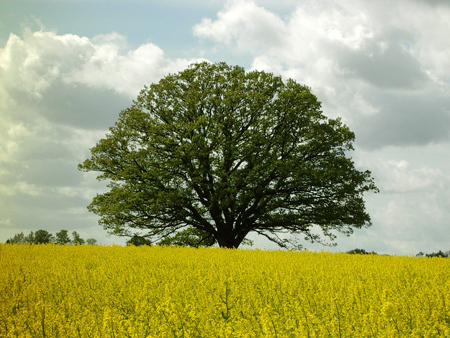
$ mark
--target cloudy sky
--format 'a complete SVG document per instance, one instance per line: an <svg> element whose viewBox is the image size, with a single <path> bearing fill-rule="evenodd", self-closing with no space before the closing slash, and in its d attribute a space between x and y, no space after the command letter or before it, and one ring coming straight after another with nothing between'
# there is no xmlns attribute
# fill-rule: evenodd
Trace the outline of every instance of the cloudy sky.
<svg viewBox="0 0 450 338"><path fill-rule="evenodd" d="M0 4L0 243L20 232L28 233L42 228L54 233L61 229L75 230L84 238L93 237L103 244L124 243L123 239L108 235L97 223L98 217L85 209L94 195L105 191L105 183L95 181L95 173L86 174L77 170L77 165L89 156L89 150L117 120L120 110L128 107L143 87L200 59L239 65L247 68L268 71L309 86L322 102L325 115L333 118L340 116L356 135L355 150L352 155L358 169L370 169L381 192L366 195L366 205L373 222L372 228L358 230L350 237L338 236L338 247L325 250L340 251L361 248L381 253L410 255L450 249L450 37L450 2L446 0L337 0L218 1L212 0L110 0L52 0L42 1L2 0ZM259 248L274 248L268 241L251 236ZM323 247L305 243L306 248L319 251Z"/></svg>

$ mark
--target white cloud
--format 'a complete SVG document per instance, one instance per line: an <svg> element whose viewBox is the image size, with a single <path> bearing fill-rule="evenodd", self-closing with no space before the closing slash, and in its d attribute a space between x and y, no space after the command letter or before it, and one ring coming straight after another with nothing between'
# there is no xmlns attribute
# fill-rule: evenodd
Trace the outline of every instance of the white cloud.
<svg viewBox="0 0 450 338"><path fill-rule="evenodd" d="M80 69L75 70L64 77L64 80L70 83L79 83L98 88L107 88L134 98L144 86L157 81L164 76L170 73L184 69L191 63L199 61L203 59L181 59L171 60L166 58L162 49L152 43L148 43L140 46L136 49L121 53L124 44L125 38L117 34L113 34L92 38L96 42L93 53Z"/></svg>
<svg viewBox="0 0 450 338"><path fill-rule="evenodd" d="M424 166L412 169L407 161L401 160L390 160L388 161L379 161L371 166L376 174L380 177L381 183L380 190L387 192L425 192L437 189L442 189L445 184L450 185L450 176L445 176L440 169L435 169Z"/></svg>
<svg viewBox="0 0 450 338"><path fill-rule="evenodd" d="M19 192L37 195L37 190L30 182L40 185L62 185L65 178L68 185L77 183L76 165L86 157L89 149L115 121L120 110L131 104L131 99L135 97L144 85L157 80L168 73L185 68L192 61L187 59L172 60L165 57L163 51L155 45L145 44L133 50L127 50L126 38L116 33L88 38L70 34L60 35L50 31L42 31L32 32L26 28L23 37L11 34L4 48L0 50L0 162L6 173L1 177L2 191L9 195Z"/></svg>
<svg viewBox="0 0 450 338"><path fill-rule="evenodd" d="M11 220L9 219L4 218L0 219L0 225L6 226L10 226L11 222Z"/></svg>
<svg viewBox="0 0 450 338"><path fill-rule="evenodd" d="M210 18L205 18L193 28L194 35L203 38L209 38L217 42L227 45L232 45L236 44L237 49L241 51L247 51L261 46L261 45L274 47L282 45L287 32L285 24L281 19L271 12L257 5L252 1L230 1L223 11L220 11L217 15L218 19L213 22Z"/></svg>
<svg viewBox="0 0 450 338"><path fill-rule="evenodd" d="M17 90L29 94L33 99L38 99L42 98L42 93L50 86L52 82L62 74L78 66L86 58L92 53L93 47L88 38L68 34L60 36L52 32L32 32L26 28L23 39L13 34L11 34L4 48L0 50L0 61L1 75L3 86L10 90Z"/></svg>
<svg viewBox="0 0 450 338"><path fill-rule="evenodd" d="M412 60L409 51L402 54L398 49L405 38L401 35L393 36L390 41L385 41L389 30L397 30L394 24L383 26L377 22L381 19L373 16L369 7L344 1L339 2L323 1L321 6L306 5L302 4L285 20L250 1L231 1L218 15L217 20L213 21L207 18L194 28L194 33L203 38L210 38L219 45L236 46L238 50L252 54L256 58L266 57L286 69L296 68L301 81L311 80L315 84L324 80L324 75L331 76L347 75L351 79L360 79L381 86L400 86L411 85L405 81L398 81L394 74L403 75L411 73L410 79L423 75L420 69L413 69L416 65ZM381 72L385 74L386 80L380 80Z"/></svg>
<svg viewBox="0 0 450 338"><path fill-rule="evenodd" d="M366 101L360 93L356 93L353 98L353 102L351 102L350 106L351 106L353 110L361 112L361 114L367 115L369 116L374 115L380 112L380 107L377 107L370 103Z"/></svg>
<svg viewBox="0 0 450 338"><path fill-rule="evenodd" d="M41 194L40 189L39 189L34 185L36 184L31 184L24 181L19 181L12 185L0 184L0 194L6 196L11 196L19 194L22 194L34 196L38 196Z"/></svg>
<svg viewBox="0 0 450 338"><path fill-rule="evenodd" d="M158 80L169 73L183 69L189 64L200 59L179 59L173 60L166 58L163 51L157 46L150 43L142 45L134 50L126 50L127 46L125 37L116 33L97 36L92 39L71 34L59 35L54 32L45 31L33 32L26 30L23 39L11 33L5 48L0 50L0 62L3 94L15 89L27 94L34 100L40 100L44 92L58 79L70 84L83 84L94 88L110 89L134 99L144 85ZM4 100L12 98L5 94Z"/></svg>
<svg viewBox="0 0 450 338"><path fill-rule="evenodd" d="M450 237L447 230L448 226L449 212L439 203L435 205L436 199L425 194L420 197L409 194L398 194L391 199L385 199L383 204L373 212L372 217L378 226L372 230L380 234L378 241L384 244L386 248L394 249L398 254L409 254L416 253L420 251L428 253L434 252L440 250L447 250Z"/></svg>
<svg viewBox="0 0 450 338"><path fill-rule="evenodd" d="M35 224L45 225L49 230L58 229L63 221L70 228L78 228L88 220L93 226L97 219L87 213L86 206L95 194L104 188L104 184L97 183L91 175L85 175L77 170L77 165L89 156L89 150L116 120L120 110L129 106L143 86L157 81L168 73L182 70L195 59L168 59L157 45L149 43L130 50L125 37L116 33L98 36L91 39L73 34L60 35L54 32L42 30L35 32L25 29L23 36L11 34L0 53L0 212L12 227L34 228Z"/></svg>
<svg viewBox="0 0 450 338"><path fill-rule="evenodd" d="M449 28L450 6L432 6L431 1L418 2L415 4L404 1L401 7L401 14L395 19L398 25L405 28L415 36L415 42L409 46L410 52L417 57L421 64L439 78L448 78L450 70L450 41L447 33Z"/></svg>
<svg viewBox="0 0 450 338"><path fill-rule="evenodd" d="M449 82L450 74L450 43L444 18L450 16L450 7L431 6L424 2L399 1L394 4L386 1L374 2L342 0L338 2L325 0L299 2L289 16L282 17L264 8L253 1L229 1L214 21L208 17L194 27L194 33L201 38L213 41L216 54L243 52L252 58L251 68L273 72L308 85L323 103L325 114L331 117L342 116L344 121L356 132L358 142L365 147L373 149L389 145L424 144L447 141L450 136L450 112L448 108L450 88ZM432 22L435 14L437 22Z"/></svg>

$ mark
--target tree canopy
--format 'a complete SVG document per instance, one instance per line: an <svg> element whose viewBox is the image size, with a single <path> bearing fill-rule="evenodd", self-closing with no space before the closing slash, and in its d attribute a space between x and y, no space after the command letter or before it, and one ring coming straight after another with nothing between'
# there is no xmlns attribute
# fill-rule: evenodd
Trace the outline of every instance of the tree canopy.
<svg viewBox="0 0 450 338"><path fill-rule="evenodd" d="M321 104L308 88L291 79L284 82L281 78L262 71L245 72L244 68L223 63L213 64L204 62L191 65L183 71L170 75L143 89L131 107L120 112L119 119L106 135L91 150L91 157L79 165L79 170L100 172L98 180L108 180L109 191L95 196L88 209L100 216L99 223L112 234L126 236L137 234L156 242L189 228L197 229L223 247L238 247L249 233L256 232L284 247L290 244L284 233L292 235L303 234L306 240L324 242L324 237L333 243L336 231L349 235L356 229L371 226L370 218L365 209L363 193L377 190L369 171L358 171L347 153L353 149L354 133L338 119L329 119L321 112Z"/></svg>

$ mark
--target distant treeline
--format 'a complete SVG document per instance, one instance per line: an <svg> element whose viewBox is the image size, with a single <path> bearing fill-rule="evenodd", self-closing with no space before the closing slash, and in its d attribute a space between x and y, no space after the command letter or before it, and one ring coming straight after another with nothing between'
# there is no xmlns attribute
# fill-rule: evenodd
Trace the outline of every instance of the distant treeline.
<svg viewBox="0 0 450 338"><path fill-rule="evenodd" d="M57 232L55 236L49 232L42 229L35 232L32 231L30 234L26 235L22 232L17 234L10 238L5 242L8 244L47 244L51 243L60 244L66 244L79 245L86 244L95 245L97 242L97 240L93 238L84 239L75 231L72 232L72 236L70 237L67 230L61 230Z"/></svg>
<svg viewBox="0 0 450 338"><path fill-rule="evenodd" d="M367 252L367 251L363 249L357 249L359 248L355 249L345 252L349 254L372 254L377 255L377 253L372 251L371 252Z"/></svg>
<svg viewBox="0 0 450 338"><path fill-rule="evenodd" d="M98 241L93 238L84 239L75 231L72 232L72 238L69 237L68 230L61 230L54 236L47 231L42 229L25 236L23 232L15 235L6 241L7 244L46 244L50 243L80 245L84 244L95 245ZM172 245L198 247L199 245L204 244L204 239L198 234L196 229L188 229L188 230L178 233L177 236L170 237L156 244L161 245ZM134 235L127 241L127 245L133 245L137 246L144 245L152 245L152 242L145 238L145 237ZM450 257L450 251L443 252L441 250L428 254L424 254L423 252L419 252L415 257L441 257L446 258ZM357 248L346 252L349 254L377 255L377 253L373 251L368 252L364 249ZM253 245L253 241L249 241L249 245ZM206 244L210 247L214 242Z"/></svg>
<svg viewBox="0 0 450 338"><path fill-rule="evenodd" d="M446 258L450 257L450 251L443 252L440 250L437 252L429 254L425 254L421 252L420 252L415 256L418 257L424 257L422 256L429 257L441 257Z"/></svg>
<svg viewBox="0 0 450 338"><path fill-rule="evenodd" d="M450 257L450 251L443 252L439 250L440 251L433 253L429 254L425 254L422 252L418 252L420 253L416 254L416 257L441 257L446 258ZM377 255L377 253L372 251L373 252L367 252L366 250L362 249L355 249L348 251L345 253L354 254L372 254Z"/></svg>

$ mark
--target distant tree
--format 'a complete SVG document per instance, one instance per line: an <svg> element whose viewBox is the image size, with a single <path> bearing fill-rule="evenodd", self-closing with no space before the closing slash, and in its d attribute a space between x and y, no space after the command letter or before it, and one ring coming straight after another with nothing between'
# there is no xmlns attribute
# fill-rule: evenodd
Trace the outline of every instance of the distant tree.
<svg viewBox="0 0 450 338"><path fill-rule="evenodd" d="M71 240L68 234L68 230L60 230L60 231L56 233L56 237L55 242L57 244L68 244L72 241Z"/></svg>
<svg viewBox="0 0 450 338"><path fill-rule="evenodd" d="M37 244L48 244L53 242L54 240L54 238L52 234L45 230L41 229L40 228L34 235L34 243Z"/></svg>
<svg viewBox="0 0 450 338"><path fill-rule="evenodd" d="M447 258L448 256L449 255L445 253L440 250L438 252L429 254L426 254L426 257L438 257Z"/></svg>
<svg viewBox="0 0 450 338"><path fill-rule="evenodd" d="M25 236L23 232L20 233L15 235L11 238L10 238L5 242L8 244L22 244L26 243L25 238Z"/></svg>
<svg viewBox="0 0 450 338"><path fill-rule="evenodd" d="M22 244L26 243L33 244L46 244L51 243L55 240L54 239L53 235L47 231L42 229L39 230L34 233L32 230L26 237L22 232L13 236L13 237L7 240L6 243L13 244Z"/></svg>
<svg viewBox="0 0 450 338"><path fill-rule="evenodd" d="M363 249L359 249L358 248L354 249L346 252L349 254L375 254L375 255L378 253L371 251L373 252L367 252L367 251Z"/></svg>
<svg viewBox="0 0 450 338"><path fill-rule="evenodd" d="M370 218L365 208L363 194L368 191L378 191L369 171L359 171L349 155L356 135L338 119L329 119L322 113L321 104L308 88L291 79L286 81L270 73L255 71L246 72L244 68L204 62L192 65L182 72L169 75L142 91L131 107L122 111L117 122L110 129L108 134L91 149L91 157L79 165L79 170L99 172L98 180L109 180L109 191L95 196L88 209L100 216L99 223L112 234L129 237L133 235L135 229L146 232L145 236L155 242L191 227L210 233L204 240L213 243L212 236L221 247L237 248L250 232L262 235L283 247L292 247L289 238L280 238L279 234L302 235L306 240L327 244L322 237L335 241L337 231L349 235L355 230L370 226ZM314 230L321 229L323 236Z"/></svg>
<svg viewBox="0 0 450 338"><path fill-rule="evenodd" d="M137 246L146 245L150 246L152 245L151 241L144 237L134 234L127 242L126 241L127 245L132 245Z"/></svg>
<svg viewBox="0 0 450 338"><path fill-rule="evenodd" d="M424 253L422 252L418 252L420 253L416 254L416 257L423 257L424 255Z"/></svg>
<svg viewBox="0 0 450 338"><path fill-rule="evenodd" d="M46 244L50 243L63 244L85 244L85 243L93 245L97 244L97 240L93 238L90 238L85 241L76 231L72 231L72 238L71 240L68 234L68 230L61 230L56 233L56 237L47 231L42 229L35 232L31 231L26 237L23 232L17 234L10 238L5 242L8 244L23 244L27 243L32 244Z"/></svg>
<svg viewBox="0 0 450 338"><path fill-rule="evenodd" d="M71 244L78 245L86 244L85 243L85 241L82 237L81 239L80 235L75 231L72 232L72 237Z"/></svg>
<svg viewBox="0 0 450 338"><path fill-rule="evenodd" d="M93 238L89 238L86 240L86 244L91 245L96 245L97 241L97 240Z"/></svg>
<svg viewBox="0 0 450 338"><path fill-rule="evenodd" d="M35 236L33 231L31 231L30 234L27 235L24 240L25 240L25 244L26 243L32 244L35 243Z"/></svg>

